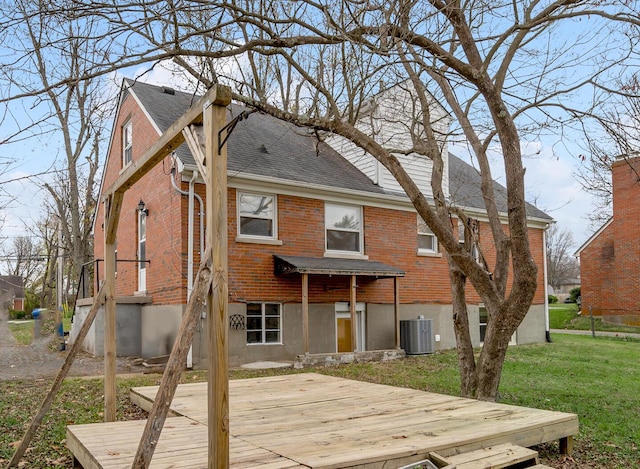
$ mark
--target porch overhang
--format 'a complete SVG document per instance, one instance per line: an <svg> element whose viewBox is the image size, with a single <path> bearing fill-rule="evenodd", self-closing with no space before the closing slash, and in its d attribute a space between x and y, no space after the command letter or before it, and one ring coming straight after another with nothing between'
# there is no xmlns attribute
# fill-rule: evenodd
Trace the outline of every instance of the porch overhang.
<svg viewBox="0 0 640 469"><path fill-rule="evenodd" d="M274 267L275 275L300 275L302 280L301 290L303 347L306 356L309 352L309 275L325 275L346 276L350 277L350 290L349 301L351 321L352 326L356 324L357 283L355 278L360 277L393 278L395 335L396 349L400 350L399 317L399 310L400 304L399 295L400 291L399 284L399 278L405 276L405 272L400 269L378 262L361 259L327 258L319 258L295 256L286 256L274 255ZM357 341L356 336L356 327L351 327L351 351L356 352Z"/></svg>
<svg viewBox="0 0 640 469"><path fill-rule="evenodd" d="M321 258L294 256L286 256L274 255L274 267L276 275L306 274L315 275L365 276L381 278L405 277L405 272L400 269L378 262L359 259L327 258Z"/></svg>

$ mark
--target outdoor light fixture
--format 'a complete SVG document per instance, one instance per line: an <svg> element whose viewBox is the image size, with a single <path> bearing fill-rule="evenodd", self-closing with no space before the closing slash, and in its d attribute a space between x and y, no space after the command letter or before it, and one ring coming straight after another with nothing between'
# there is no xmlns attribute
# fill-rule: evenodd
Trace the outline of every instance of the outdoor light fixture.
<svg viewBox="0 0 640 469"><path fill-rule="evenodd" d="M149 209L145 208L145 203L141 198L139 202L137 205L137 209L140 213L144 213L147 217L149 214Z"/></svg>

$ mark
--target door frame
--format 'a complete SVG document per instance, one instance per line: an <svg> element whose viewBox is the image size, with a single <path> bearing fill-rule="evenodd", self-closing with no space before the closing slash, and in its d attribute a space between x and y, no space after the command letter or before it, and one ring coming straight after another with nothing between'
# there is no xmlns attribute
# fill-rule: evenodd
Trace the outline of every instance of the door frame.
<svg viewBox="0 0 640 469"><path fill-rule="evenodd" d="M356 351L360 352L366 350L366 303L362 302L356 302ZM351 319L349 302L335 302L335 348L337 354L338 352L338 319Z"/></svg>

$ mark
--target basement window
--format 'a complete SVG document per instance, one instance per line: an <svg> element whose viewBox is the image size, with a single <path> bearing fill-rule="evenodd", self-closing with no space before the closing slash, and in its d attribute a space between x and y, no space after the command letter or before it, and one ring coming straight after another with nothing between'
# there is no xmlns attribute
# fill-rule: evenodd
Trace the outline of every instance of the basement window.
<svg viewBox="0 0 640 469"><path fill-rule="evenodd" d="M262 303L247 303L246 318L247 344L281 344L281 304L264 302Z"/></svg>

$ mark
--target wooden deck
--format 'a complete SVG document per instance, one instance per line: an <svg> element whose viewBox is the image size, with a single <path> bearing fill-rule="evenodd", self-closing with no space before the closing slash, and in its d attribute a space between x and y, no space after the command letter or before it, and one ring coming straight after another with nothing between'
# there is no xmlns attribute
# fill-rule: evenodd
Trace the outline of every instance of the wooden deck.
<svg viewBox="0 0 640 469"><path fill-rule="evenodd" d="M432 451L447 456L503 443L527 446L555 440L570 440L578 431L577 415L478 401L407 389L350 380L309 373L283 376L230 381L230 451L232 468L393 468L423 459ZM176 417L168 418L151 464L152 468L179 467L206 468L207 434L206 382L179 385L171 407ZM67 444L84 469L130 468L145 422L115 422L117 423L68 426ZM131 396L134 401L148 411L158 387L133 388Z"/></svg>

